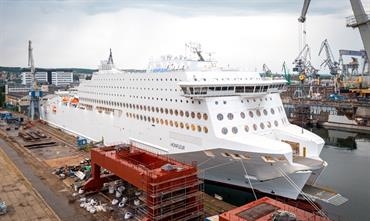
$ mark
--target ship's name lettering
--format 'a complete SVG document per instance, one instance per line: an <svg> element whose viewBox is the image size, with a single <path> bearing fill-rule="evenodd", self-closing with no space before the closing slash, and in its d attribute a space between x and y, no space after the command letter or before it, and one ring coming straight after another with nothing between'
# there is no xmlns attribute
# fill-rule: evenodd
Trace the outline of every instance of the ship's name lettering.
<svg viewBox="0 0 370 221"><path fill-rule="evenodd" d="M185 149L185 146L180 144L175 143L171 143L170 145L175 148L183 150Z"/></svg>

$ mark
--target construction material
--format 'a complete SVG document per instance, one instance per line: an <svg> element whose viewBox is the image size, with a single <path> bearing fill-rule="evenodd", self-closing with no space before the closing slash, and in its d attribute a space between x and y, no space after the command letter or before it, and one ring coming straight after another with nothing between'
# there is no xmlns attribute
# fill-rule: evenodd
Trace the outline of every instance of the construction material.
<svg viewBox="0 0 370 221"><path fill-rule="evenodd" d="M197 177L197 171L196 167L178 162L162 156L151 153L129 145L123 145L119 146L114 146L96 149L91 149L91 155L92 177L86 183L84 187L84 191L97 191L114 176L117 176L138 188L144 193L139 198L143 200L143 206L137 206L137 214L146 220L193 220L197 218L201 218L203 213L202 195L198 188L202 184ZM110 171L114 174L101 176L101 167ZM137 196L141 195L139 192Z"/></svg>

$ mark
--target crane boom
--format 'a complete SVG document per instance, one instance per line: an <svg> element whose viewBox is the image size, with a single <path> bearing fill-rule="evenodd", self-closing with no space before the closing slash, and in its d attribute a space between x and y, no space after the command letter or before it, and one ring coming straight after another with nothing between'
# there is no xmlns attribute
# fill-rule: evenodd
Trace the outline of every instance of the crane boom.
<svg viewBox="0 0 370 221"><path fill-rule="evenodd" d="M309 5L311 1L312 0L305 0L304 3L301 13L300 17L298 19L299 22L304 23L306 19L306 15L309 7Z"/></svg>
<svg viewBox="0 0 370 221"><path fill-rule="evenodd" d="M335 60L330 47L327 39L325 39L322 43L319 52L319 57L323 49L325 49L326 58L320 66L326 66L329 68L330 72L330 74L335 75L337 75L339 71L339 63L335 61Z"/></svg>

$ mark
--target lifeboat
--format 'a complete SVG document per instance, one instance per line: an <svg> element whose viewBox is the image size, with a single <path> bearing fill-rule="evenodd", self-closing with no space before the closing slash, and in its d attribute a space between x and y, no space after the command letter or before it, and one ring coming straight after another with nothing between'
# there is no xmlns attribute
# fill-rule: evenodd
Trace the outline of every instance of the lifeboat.
<svg viewBox="0 0 370 221"><path fill-rule="evenodd" d="M63 97L62 99L62 103L65 104L69 101L68 97Z"/></svg>
<svg viewBox="0 0 370 221"><path fill-rule="evenodd" d="M70 105L77 106L79 102L79 99L75 97L73 97L72 99L71 97L70 104L72 104Z"/></svg>

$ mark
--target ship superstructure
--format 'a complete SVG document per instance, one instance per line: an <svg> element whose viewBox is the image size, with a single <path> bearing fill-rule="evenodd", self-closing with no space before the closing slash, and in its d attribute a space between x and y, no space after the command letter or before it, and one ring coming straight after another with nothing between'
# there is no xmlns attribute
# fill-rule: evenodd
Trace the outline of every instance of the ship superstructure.
<svg viewBox="0 0 370 221"><path fill-rule="evenodd" d="M42 119L50 124L94 141L104 140L106 144L130 143L152 152L170 155L181 161L197 163L201 171L200 176L213 181L255 189L259 191L296 199L305 185L313 185L326 163L319 156L324 144L324 140L312 133L288 122L279 93L285 89L285 80L262 79L258 73L250 73L233 69L219 67L215 61L204 59L199 46L189 45L195 56L189 58L181 56L176 57L166 56L150 62L146 71L121 71L114 67L112 56L100 66L99 71L93 74L92 79L81 82L77 93L72 96L55 95L42 105Z"/></svg>

